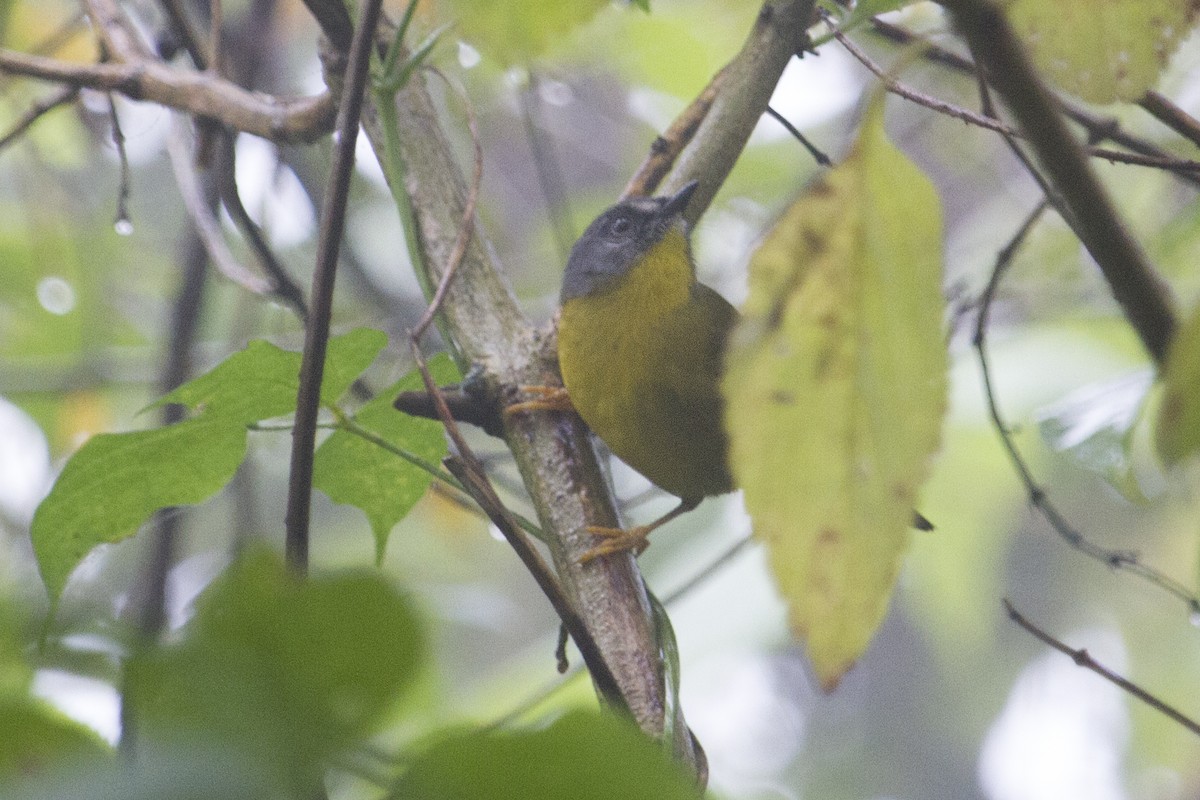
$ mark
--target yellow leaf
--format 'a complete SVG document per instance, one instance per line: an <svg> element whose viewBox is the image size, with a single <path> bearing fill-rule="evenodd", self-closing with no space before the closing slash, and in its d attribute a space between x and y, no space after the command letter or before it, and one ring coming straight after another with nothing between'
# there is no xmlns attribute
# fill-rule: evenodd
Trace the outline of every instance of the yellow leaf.
<svg viewBox="0 0 1200 800"><path fill-rule="evenodd" d="M1171 346L1162 376L1163 390L1155 432L1155 444L1161 458L1168 464L1174 464L1200 450L1200 395L1196 392L1200 384L1200 306L1198 306L1184 325L1179 329Z"/></svg>
<svg viewBox="0 0 1200 800"><path fill-rule="evenodd" d="M1016 0L1007 8L1014 29L1021 35L1041 70L1063 89L1089 102L1100 103L1136 100L1156 84L1160 73L1179 44L1190 30L1195 13L1194 0Z"/></svg>
<svg viewBox="0 0 1200 800"><path fill-rule="evenodd" d="M808 653L821 684L830 690L864 651L883 617L909 534L916 497L938 444L946 403L946 357L942 331L940 206L930 182L885 140L882 124L882 97L869 107L860 137L847 160L806 191L782 216L750 262L750 294L727 356L725 384L731 466L780 589L787 601L793 630L807 639Z"/></svg>

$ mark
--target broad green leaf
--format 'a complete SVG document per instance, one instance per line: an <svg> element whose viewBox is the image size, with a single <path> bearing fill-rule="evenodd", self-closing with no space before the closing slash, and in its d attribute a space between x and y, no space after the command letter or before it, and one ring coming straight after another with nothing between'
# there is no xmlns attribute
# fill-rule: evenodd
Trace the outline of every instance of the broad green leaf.
<svg viewBox="0 0 1200 800"><path fill-rule="evenodd" d="M41 573L52 598L57 598L72 570L96 545L121 541L134 533L155 511L164 507L199 504L223 487L233 475L244 455L247 435L243 426L222 418L211 419L206 416L158 429L94 436L69 460L47 498L39 506L32 522L31 537Z"/></svg>
<svg viewBox="0 0 1200 800"><path fill-rule="evenodd" d="M1200 306L1196 306L1186 324L1180 327L1172 344L1162 374L1163 393L1157 421L1155 441L1159 455L1168 464L1175 464L1200 450L1200 392L1196 391L1200 384Z"/></svg>
<svg viewBox="0 0 1200 800"><path fill-rule="evenodd" d="M476 0L452 0L459 29L465 39L482 52L486 52L506 66L528 63L565 38L576 28L587 22L601 9L608 5L608 0L500 0L494 2L480 2Z"/></svg>
<svg viewBox="0 0 1200 800"><path fill-rule="evenodd" d="M482 734L473 732L451 736L430 749L404 774L390 796L396 800L491 800L571 798L575 800L640 800L695 800L700 794L692 781L665 757L661 745L644 736L629 723L610 715L574 711L544 730Z"/></svg>
<svg viewBox="0 0 1200 800"><path fill-rule="evenodd" d="M133 692L141 737L165 743L187 736L222 742L304 796L326 768L329 759L368 736L411 685L425 657L424 638L412 606L377 572L360 571L314 576L302 581L287 573L277 557L265 552L254 552L233 567L201 596L195 617L185 628L181 640L133 664Z"/></svg>
<svg viewBox="0 0 1200 800"><path fill-rule="evenodd" d="M1161 72L1181 41L1189 32L1195 18L1196 4L1189 0L1015 0L1007 8L1013 27L1023 39L1040 69L1063 89L1089 102L1100 103L1136 100L1155 85Z"/></svg>
<svg viewBox="0 0 1200 800"><path fill-rule="evenodd" d="M375 538L377 561L382 561L388 537L393 526L404 517L424 494L432 479L430 473L352 432L338 430L322 443L315 455L313 484L336 502L356 506L366 514ZM354 418L357 423L392 444L436 466L447 453L445 438L439 422L409 416L395 410L391 404L400 391L424 388L421 375L415 370L360 409ZM428 364L433 379L440 385L456 381L460 377L451 359L444 354L438 354Z"/></svg>
<svg viewBox="0 0 1200 800"><path fill-rule="evenodd" d="M339 336L331 337L328 346L321 391L322 404L329 405L336 403L386 346L388 341L386 334L378 330L367 328L358 328Z"/></svg>
<svg viewBox="0 0 1200 800"><path fill-rule="evenodd" d="M725 384L731 467L781 590L788 602L792 627L806 639L810 657L821 684L830 689L863 652L884 615L909 534L916 497L938 444L946 402L946 357L942 331L940 207L931 183L886 140L882 125L882 99L871 103L858 140L847 160L816 183L787 210L750 261L750 295L727 356Z"/></svg>
<svg viewBox="0 0 1200 800"><path fill-rule="evenodd" d="M283 350L263 340L253 340L244 349L230 356L207 373L184 384L157 401L152 407L177 402L193 410L202 410L209 415L220 415L246 424L294 412L299 384L301 353ZM386 344L386 334L372 329L356 329L329 340L322 386L322 403L333 404L375 358Z"/></svg>

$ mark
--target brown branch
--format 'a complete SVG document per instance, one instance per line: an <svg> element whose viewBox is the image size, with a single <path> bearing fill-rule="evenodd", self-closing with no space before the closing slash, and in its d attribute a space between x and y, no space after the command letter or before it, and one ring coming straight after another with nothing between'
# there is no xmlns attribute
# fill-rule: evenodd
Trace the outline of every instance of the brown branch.
<svg viewBox="0 0 1200 800"><path fill-rule="evenodd" d="M843 33L834 29L831 34L853 56L880 80L888 91L911 102L939 113L978 127L998 133L1003 136L1019 139L1027 138L1023 132L1002 122L994 116L984 115L917 90L900 81L876 62ZM1086 146L1082 149L1087 155L1116 163L1151 167L1182 173L1200 172L1200 162L1177 158L1164 153L1156 154L1135 154L1093 146ZM1093 132L1107 135L1108 131L1098 125L1093 127ZM973 64L969 59L963 59L964 64Z"/></svg>
<svg viewBox="0 0 1200 800"><path fill-rule="evenodd" d="M743 47L724 71L717 95L690 143L679 156L675 167L663 188L667 191L676 191L692 179L700 181L684 216L689 224L694 224L707 208L742 152L753 130L764 113L784 68L795 53L804 52L811 45L806 31L814 21L813 3L808 0L790 0L786 2L765 2Z"/></svg>
<svg viewBox="0 0 1200 800"><path fill-rule="evenodd" d="M311 293L311 311L306 328L292 446L286 519L286 553L289 567L302 574L307 572L314 447L320 393L329 334L338 254L343 234L351 179L373 41L383 0L365 0L361 8L346 67L342 100L337 116L338 137L335 146L328 191L321 209L316 262Z"/></svg>
<svg viewBox="0 0 1200 800"><path fill-rule="evenodd" d="M250 91L209 74L176 69L159 62L81 64L0 49L0 72L55 82L75 87L118 92L132 99L156 103L201 117L215 120L233 129L250 133L277 142L292 143L315 141L331 131L335 110L334 100L328 92L309 97L281 98Z"/></svg>
<svg viewBox="0 0 1200 800"><path fill-rule="evenodd" d="M977 352L985 399L992 424L1009 459L1028 495L1030 505L1040 513L1055 533L1072 549L1115 570L1124 571L1146 580L1186 603L1190 613L1200 612L1200 598L1185 586L1156 568L1142 563L1139 554L1133 551L1108 549L1093 542L1071 524L1036 481L1031 469L1016 444L1000 409L987 346L987 334L990 312L1001 282L1017 252L1044 211L1048 202L1044 197L997 255L994 266L980 301L972 343Z"/></svg>
<svg viewBox="0 0 1200 800"><path fill-rule="evenodd" d="M720 90L724 73L724 68L716 73L705 88L651 145L649 153L630 179L622 193L622 198L651 195L671 169L677 157L692 139L709 111Z"/></svg>
<svg viewBox="0 0 1200 800"><path fill-rule="evenodd" d="M1085 154L1068 129L1050 93L1044 88L1004 15L986 0L942 0L977 58L981 60L990 84L1003 97L1029 141L1050 182L1054 185L1075 218L1080 239L1100 268L1114 296L1153 359L1162 364L1178 324L1172 298L1138 243L1129 233L1100 182L1088 164Z"/></svg>
<svg viewBox="0 0 1200 800"><path fill-rule="evenodd" d="M36 101L21 117L6 134L0 137L0 151L17 140L27 131L42 117L51 111L61 106L74 102L78 95L78 87L69 85L60 87L54 92Z"/></svg>
<svg viewBox="0 0 1200 800"><path fill-rule="evenodd" d="M1068 656L1076 665L1095 673L1147 705L1165 715L1195 735L1200 736L1200 723L1165 702L1153 694L1099 663L1084 649L1073 649L1033 623L1016 610L1008 598L1002 601L1007 614L1012 621L1043 643Z"/></svg>
<svg viewBox="0 0 1200 800"><path fill-rule="evenodd" d="M1064 114L1085 129L1092 141L1109 140L1131 151L1127 153L1091 146L1088 151L1090 155L1115 162L1166 169L1187 182L1200 186L1200 172L1195 172L1191 166L1197 162L1178 158L1168 151L1123 129L1117 119L1098 115L1066 97L1055 95L1054 99ZM872 22L874 32L889 41L904 45L921 42L923 57L928 61L946 66L957 72L972 76L977 74L976 65L971 59L928 41L897 25L875 17Z"/></svg>
<svg viewBox="0 0 1200 800"><path fill-rule="evenodd" d="M132 23L123 10L114 0L84 0L83 5L95 31L99 34L102 44L102 49L112 58L119 62L131 61L152 60L154 55L148 45L141 39Z"/></svg>
<svg viewBox="0 0 1200 800"><path fill-rule="evenodd" d="M1196 145L1200 147L1200 122L1186 112L1166 97L1156 91L1150 90L1137 103L1156 119Z"/></svg>
<svg viewBox="0 0 1200 800"><path fill-rule="evenodd" d="M441 387L441 394L451 416L454 420L478 426L492 436L504 438L503 420L494 405L482 401L477 397L466 391L455 387ZM393 404L394 408L406 414L436 420L440 418L433 396L424 391L405 391L398 395Z"/></svg>

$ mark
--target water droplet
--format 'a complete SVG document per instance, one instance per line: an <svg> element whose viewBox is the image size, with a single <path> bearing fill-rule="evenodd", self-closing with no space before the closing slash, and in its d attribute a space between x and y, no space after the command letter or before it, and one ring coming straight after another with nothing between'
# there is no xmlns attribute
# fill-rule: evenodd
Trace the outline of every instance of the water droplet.
<svg viewBox="0 0 1200 800"><path fill-rule="evenodd" d="M1193 610L1189 616L1189 620L1190 624L1196 627L1200 628L1200 610Z"/></svg>
<svg viewBox="0 0 1200 800"><path fill-rule="evenodd" d="M462 68L469 69L477 65L481 59L480 53L470 45L461 41L458 44L458 60Z"/></svg>
<svg viewBox="0 0 1200 800"><path fill-rule="evenodd" d="M128 218L122 217L116 220L114 224L114 229L117 234L123 236L130 236L134 231L134 225Z"/></svg>
<svg viewBox="0 0 1200 800"><path fill-rule="evenodd" d="M73 287L65 280L56 276L47 276L38 282L36 289L36 294L39 304L47 311L56 315L64 315L73 310L76 304L76 297Z"/></svg>

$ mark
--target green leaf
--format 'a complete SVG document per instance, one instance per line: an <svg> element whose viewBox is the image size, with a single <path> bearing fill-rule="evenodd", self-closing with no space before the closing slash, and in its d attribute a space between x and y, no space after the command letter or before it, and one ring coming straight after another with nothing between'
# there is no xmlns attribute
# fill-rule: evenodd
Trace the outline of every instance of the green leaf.
<svg viewBox="0 0 1200 800"><path fill-rule="evenodd" d="M1161 377L1163 389L1155 433L1155 444L1161 458L1169 465L1175 464L1200 450L1200 392L1196 391L1200 384L1200 306L1196 306L1186 324L1180 327L1172 344Z"/></svg>
<svg viewBox="0 0 1200 800"><path fill-rule="evenodd" d="M185 627L182 640L133 664L133 699L140 724L139 737L168 743L186 735L219 742L250 759L301 796L307 796L332 757L368 736L411 685L425 657L424 637L411 604L376 572L347 572L296 580L272 553L254 552L232 567L199 601L196 617Z"/></svg>
<svg viewBox="0 0 1200 800"><path fill-rule="evenodd" d="M329 406L337 402L340 398L375 359L387 344L388 340L386 334L378 330L366 328L358 328L339 336L331 337L328 346L321 392L322 404Z"/></svg>
<svg viewBox="0 0 1200 800"><path fill-rule="evenodd" d="M1157 83L1158 77L1183 38L1190 32L1196 13L1196 4L1188 0L1055 0L1014 0L1007 9L1013 27L1024 40L1039 68L1063 89L1089 102L1100 103L1137 100Z"/></svg>
<svg viewBox="0 0 1200 800"><path fill-rule="evenodd" d="M242 350L229 356L210 371L180 386L152 404L151 408L173 403L181 404L192 410L225 417L246 424L294 412L301 357L299 353L283 350L263 340L253 340Z"/></svg>
<svg viewBox="0 0 1200 800"><path fill-rule="evenodd" d="M151 407L177 402L193 410L203 410L205 414L227 417L243 423L250 423L294 412L299 384L301 353L283 350L265 341L254 340L244 349L230 356L209 372L184 384L157 401ZM356 329L329 340L321 394L323 404L332 405L375 358L387 342L386 334L372 329Z"/></svg>
<svg viewBox="0 0 1200 800"><path fill-rule="evenodd" d="M565 38L576 28L587 22L602 8L608 5L608 0L505 0L501 2L480 2L476 0L452 0L462 35L476 48L491 55L507 66L528 63Z"/></svg>
<svg viewBox="0 0 1200 800"><path fill-rule="evenodd" d="M822 685L831 689L865 649L884 615L909 534L917 491L928 474L946 406L946 356L942 332L940 207L932 185L884 137L880 96L869 107L858 141L847 160L816 183L787 210L750 261L750 294L727 356L726 393L731 466L780 589L788 601L792 627L806 639L809 654Z"/></svg>
<svg viewBox="0 0 1200 800"><path fill-rule="evenodd" d="M211 419L206 416L154 430L92 436L70 460L35 514L31 528L31 537L41 573L52 598L58 597L70 573L93 547L126 539L159 508L200 503L218 491L234 474L245 453L246 432L243 426L222 418Z"/></svg>
<svg viewBox="0 0 1200 800"><path fill-rule="evenodd" d="M610 715L574 711L542 731L485 734L471 733L455 735L434 746L404 774L390 796L396 800L460 800L492 800L570 798L574 800L676 800L695 800L700 794L694 783L666 758L659 744L644 736L629 723Z"/></svg>
<svg viewBox="0 0 1200 800"><path fill-rule="evenodd" d="M377 561L382 561L388 537L395 524L404 517L424 494L433 478L428 472L352 432L339 429L323 442L316 452L314 467L314 485L336 502L356 506L366 514L375 538ZM408 416L395 410L391 404L399 391L423 389L420 373L414 370L360 409L354 418L357 423L388 442L434 465L438 465L448 450L440 422ZM451 359L446 354L437 354L428 364L432 377L441 386L461 378Z"/></svg>

